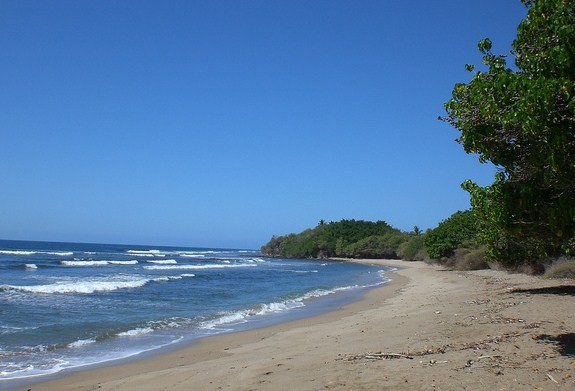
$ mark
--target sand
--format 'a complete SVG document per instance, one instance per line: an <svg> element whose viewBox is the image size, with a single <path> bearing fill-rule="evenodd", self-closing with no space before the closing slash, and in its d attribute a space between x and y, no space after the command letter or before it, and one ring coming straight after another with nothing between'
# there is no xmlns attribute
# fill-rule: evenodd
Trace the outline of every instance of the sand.
<svg viewBox="0 0 575 391"><path fill-rule="evenodd" d="M264 328L206 338L191 346L132 362L70 374L48 382L31 384L20 389L27 390L285 390L575 390L575 280L545 280L537 277L494 271L455 272L417 262L365 261L401 267L391 275L391 283L368 292L363 299L333 312Z"/></svg>

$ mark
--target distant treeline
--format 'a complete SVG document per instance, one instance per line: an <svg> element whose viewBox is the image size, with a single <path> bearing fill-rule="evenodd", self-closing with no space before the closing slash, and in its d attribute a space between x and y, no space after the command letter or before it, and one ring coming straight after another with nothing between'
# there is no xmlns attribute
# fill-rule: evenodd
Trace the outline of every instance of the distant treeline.
<svg viewBox="0 0 575 391"><path fill-rule="evenodd" d="M403 232L382 221L344 220L326 223L322 220L315 228L306 230L298 234L291 234L283 236L274 236L268 243L261 247L261 252L264 256L275 257L300 258L325 258L336 257L359 258L378 258L416 260L422 260L426 257L423 247L423 236L416 226L412 232Z"/></svg>
<svg viewBox="0 0 575 391"><path fill-rule="evenodd" d="M488 267L485 251L486 247L479 242L479 221L472 210L458 211L438 224L435 228L426 230L424 234L416 225L411 232L403 232L382 221L344 220L326 223L322 220L315 228L306 230L300 233L273 237L268 243L261 247L261 252L264 256L292 258L360 258L401 259L409 261L433 261L460 270L479 269Z"/></svg>

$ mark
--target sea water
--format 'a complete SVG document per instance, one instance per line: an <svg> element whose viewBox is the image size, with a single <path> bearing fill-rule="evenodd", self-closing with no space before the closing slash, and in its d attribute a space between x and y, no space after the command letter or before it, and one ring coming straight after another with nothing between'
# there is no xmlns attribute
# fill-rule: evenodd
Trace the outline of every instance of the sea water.
<svg viewBox="0 0 575 391"><path fill-rule="evenodd" d="M125 358L179 343L185 343L204 336L253 327L299 316L308 316L326 309L365 289L386 282L382 267L351 263L320 260L274 259L262 257L258 251L222 249L11 241L0 241L0 386L12 384L14 380L51 374L68 369Z"/></svg>

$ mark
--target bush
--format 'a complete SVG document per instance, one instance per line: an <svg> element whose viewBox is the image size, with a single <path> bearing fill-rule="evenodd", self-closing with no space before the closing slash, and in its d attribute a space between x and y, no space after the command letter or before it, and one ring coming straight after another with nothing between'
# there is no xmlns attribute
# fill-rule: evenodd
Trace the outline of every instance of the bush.
<svg viewBox="0 0 575 391"><path fill-rule="evenodd" d="M457 250L455 255L454 270L474 270L489 269L489 266L485 258L485 252L486 248L482 246L477 248L462 248Z"/></svg>
<svg viewBox="0 0 575 391"><path fill-rule="evenodd" d="M417 235L411 237L408 241L404 242L399 246L397 255L402 259L408 261L425 261L428 257L424 247L424 235Z"/></svg>
<svg viewBox="0 0 575 391"><path fill-rule="evenodd" d="M455 250L461 246L465 241L476 240L478 229L477 219L472 211L468 210L463 212L459 211L448 218L444 220L435 228L426 232L424 240L425 249L432 259L450 258L455 254Z"/></svg>

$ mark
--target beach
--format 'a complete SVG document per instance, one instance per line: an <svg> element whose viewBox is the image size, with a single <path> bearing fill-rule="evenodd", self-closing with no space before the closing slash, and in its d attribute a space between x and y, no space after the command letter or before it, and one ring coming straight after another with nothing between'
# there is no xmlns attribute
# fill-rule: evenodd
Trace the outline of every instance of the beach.
<svg viewBox="0 0 575 391"><path fill-rule="evenodd" d="M573 280L546 280L536 277L491 270L464 272L452 271L418 262L365 260L361 262L398 267L397 271L390 273L391 282L368 291L362 299L332 312L257 329L204 338L187 347L115 365L71 373L50 381L25 385L20 390L340 390L445 390L462 389L485 390L573 390L575 386L575 293Z"/></svg>

